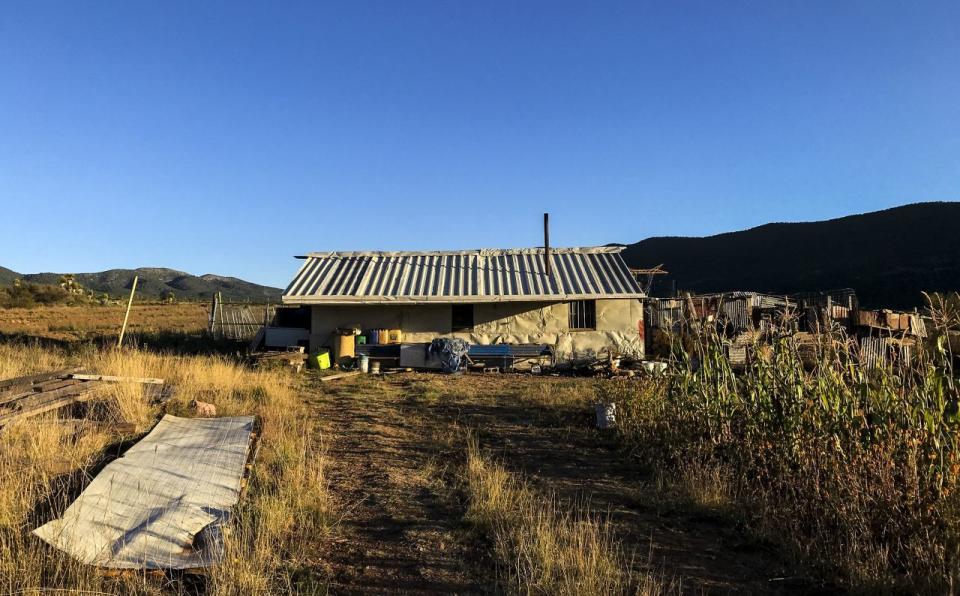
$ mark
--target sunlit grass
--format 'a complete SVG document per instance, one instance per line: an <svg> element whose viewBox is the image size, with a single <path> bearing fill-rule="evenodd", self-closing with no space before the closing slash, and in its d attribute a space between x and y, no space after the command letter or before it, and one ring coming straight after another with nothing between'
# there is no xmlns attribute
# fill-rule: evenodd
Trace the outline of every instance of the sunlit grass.
<svg viewBox="0 0 960 596"><path fill-rule="evenodd" d="M206 591L227 594L267 594L292 590L299 584L290 577L290 565L305 554L306 541L326 531L330 521L328 496L324 476L325 456L317 429L297 394L295 377L283 371L252 371L225 357L163 355L131 350L81 350L75 353L29 346L0 345L0 379L74 365L102 374L137 377L160 377L177 389L167 411L190 417L189 401L197 399L215 404L219 416L255 414L262 425L261 447L246 496L237 509L233 530L227 535L225 564L215 567L203 581ZM49 589L153 594L186 591L186 583L133 574L111 577L78 563L43 543L29 532L68 506L68 478L82 485L90 479L90 467L101 459L106 446L122 438L104 425L76 429L58 422L56 412L12 424L0 433L0 593L37 593ZM89 419L135 423L137 432L147 432L160 416L160 411L145 398L143 385L125 382L102 384L98 407L88 409Z"/></svg>

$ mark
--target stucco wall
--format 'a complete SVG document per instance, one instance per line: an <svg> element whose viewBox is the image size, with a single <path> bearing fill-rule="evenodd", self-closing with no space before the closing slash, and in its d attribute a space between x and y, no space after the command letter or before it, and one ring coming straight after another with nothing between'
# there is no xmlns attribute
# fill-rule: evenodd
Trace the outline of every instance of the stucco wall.
<svg viewBox="0 0 960 596"><path fill-rule="evenodd" d="M329 345L330 335L336 328L356 326L362 329L381 328L401 328L404 342L428 342L439 336L459 337L474 344L519 343L541 343L553 345L560 358L589 356L610 348L622 354L643 356L642 320L643 310L641 302L635 299L596 300L596 330L569 330L568 325L569 304L516 302L474 304L474 327L472 332L451 333L452 314L450 304L422 305L333 305L312 307L311 348Z"/></svg>

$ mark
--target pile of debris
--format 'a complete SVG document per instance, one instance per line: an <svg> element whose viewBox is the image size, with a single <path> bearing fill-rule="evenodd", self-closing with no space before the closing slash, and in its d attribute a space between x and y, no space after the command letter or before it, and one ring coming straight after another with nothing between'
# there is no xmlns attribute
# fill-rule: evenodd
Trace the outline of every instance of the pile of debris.
<svg viewBox="0 0 960 596"><path fill-rule="evenodd" d="M781 296L750 292L738 292L648 300L645 313L646 327L645 333L647 353L651 355L670 355L674 338L686 338L708 327L715 329L723 339L725 354L734 367L746 366L751 359L769 349L768 339L774 330L791 333L801 346L804 358L812 360L812 353L827 331L841 327L853 341L854 355L865 369L886 366L894 362L909 362L917 347L927 334L923 317L917 311L871 310L861 308L852 289Z"/></svg>
<svg viewBox="0 0 960 596"><path fill-rule="evenodd" d="M304 368L307 358L304 347L300 346L290 346L286 350L282 351L273 350L269 351L255 352L251 354L251 363L254 368L288 368L298 373Z"/></svg>

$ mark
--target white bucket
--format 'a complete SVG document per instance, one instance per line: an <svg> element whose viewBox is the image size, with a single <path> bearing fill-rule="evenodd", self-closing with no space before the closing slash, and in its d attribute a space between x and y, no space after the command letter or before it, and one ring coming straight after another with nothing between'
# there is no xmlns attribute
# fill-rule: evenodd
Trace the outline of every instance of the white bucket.
<svg viewBox="0 0 960 596"><path fill-rule="evenodd" d="M643 361L642 364L644 371L651 375L657 376L661 375L665 372L667 368L667 362L651 361Z"/></svg>
<svg viewBox="0 0 960 596"><path fill-rule="evenodd" d="M596 406L596 420L597 428L603 430L613 428L616 424L616 403L598 403Z"/></svg>
<svg viewBox="0 0 960 596"><path fill-rule="evenodd" d="M364 373L368 373L369 369L369 356L366 354L360 354L359 358L360 370Z"/></svg>

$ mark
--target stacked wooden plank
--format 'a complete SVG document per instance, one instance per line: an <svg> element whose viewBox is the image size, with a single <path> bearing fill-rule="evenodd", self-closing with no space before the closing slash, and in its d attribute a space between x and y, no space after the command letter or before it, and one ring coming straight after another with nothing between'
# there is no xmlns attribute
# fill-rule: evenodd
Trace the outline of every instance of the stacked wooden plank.
<svg viewBox="0 0 960 596"><path fill-rule="evenodd" d="M0 381L0 428L14 421L32 417L90 399L100 382L70 378L77 369L65 369Z"/></svg>
<svg viewBox="0 0 960 596"><path fill-rule="evenodd" d="M87 401L97 396L97 391L104 383L126 381L145 383L158 389L151 393L162 396L163 379L138 379L98 375L79 374L77 368L53 371L4 380L0 380L0 428L12 422L32 417Z"/></svg>

